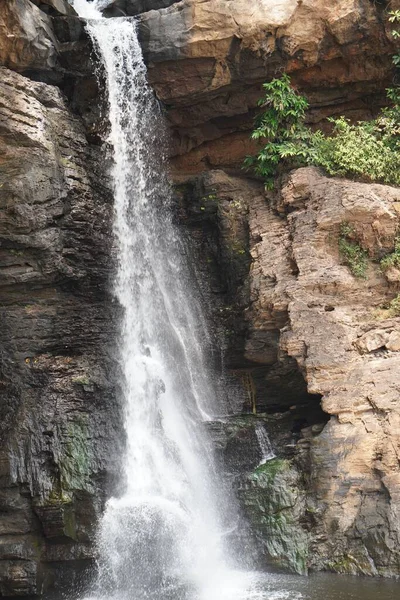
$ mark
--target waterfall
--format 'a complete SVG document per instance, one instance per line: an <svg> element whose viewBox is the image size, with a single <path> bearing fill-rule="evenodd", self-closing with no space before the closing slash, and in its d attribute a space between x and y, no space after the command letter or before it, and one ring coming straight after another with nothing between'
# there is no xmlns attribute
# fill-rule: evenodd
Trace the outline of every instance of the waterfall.
<svg viewBox="0 0 400 600"><path fill-rule="evenodd" d="M264 426L260 423L256 423L255 427L255 431L261 453L261 460L259 464L260 466L264 464L268 461L276 457L274 452L267 432Z"/></svg>
<svg viewBox="0 0 400 600"><path fill-rule="evenodd" d="M171 196L160 155L162 128L158 108L146 79L146 70L137 36L135 20L127 18L103 19L99 10L100 3L75 0L74 7L87 21L87 29L103 67L107 90L110 130L108 141L113 160L112 175L115 203L114 231L117 247L118 265L114 286L115 295L123 309L120 340L120 359L123 377L126 441L126 450L123 459L123 494L108 500L99 528L98 545L99 555L96 597L128 597L134 600L151 599L155 600L193 598L204 600L231 600L238 595L245 579L243 575L236 577L228 567L227 553L224 546L223 500L218 496L211 446L202 423L217 412L215 396L205 364L201 341L204 325L185 265L185 251L171 218L170 202Z"/></svg>

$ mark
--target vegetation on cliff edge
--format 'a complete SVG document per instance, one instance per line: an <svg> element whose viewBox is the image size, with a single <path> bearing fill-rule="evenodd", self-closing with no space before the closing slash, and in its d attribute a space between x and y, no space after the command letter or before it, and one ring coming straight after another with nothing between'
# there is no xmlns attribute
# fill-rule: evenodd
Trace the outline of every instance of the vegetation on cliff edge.
<svg viewBox="0 0 400 600"><path fill-rule="evenodd" d="M294 168L309 165L319 166L328 174L334 176L345 176L400 186L400 88L391 88L386 91L391 105L381 110L376 119L352 124L345 116L327 119L332 125L332 132L328 135L319 130L314 131L305 124L306 112L309 105L306 99L292 87L290 77L285 73L283 76L263 85L265 93L258 105L266 109L257 117L251 139L263 142L263 146L256 156L248 156L245 161L245 166L252 169L265 180L267 189L272 189L274 178L279 168ZM400 11L393 11L390 15L390 22L400 22ZM396 67L400 67L400 54L396 54L392 59ZM400 38L400 32L393 30L394 39Z"/></svg>

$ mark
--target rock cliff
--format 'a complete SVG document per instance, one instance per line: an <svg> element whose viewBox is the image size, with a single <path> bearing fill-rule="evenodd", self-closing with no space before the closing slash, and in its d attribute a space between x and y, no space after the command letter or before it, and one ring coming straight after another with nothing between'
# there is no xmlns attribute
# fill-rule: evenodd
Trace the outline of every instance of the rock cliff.
<svg viewBox="0 0 400 600"><path fill-rule="evenodd" d="M233 371L248 384L248 408L262 414L239 423L229 432L224 451L228 472L232 473L232 448L247 439L249 460L236 480L239 495L269 560L303 573L308 568L353 573L391 575L399 572L399 469L398 407L399 317L389 308L398 291L398 276L384 275L379 260L393 249L399 225L399 189L328 178L312 167L290 172L274 193L265 194L259 185L215 170L201 176L199 204L213 203L215 208L202 218L217 221L219 249L209 245L209 255L220 266L213 271L224 274L222 308L228 340L226 354ZM338 249L344 222L369 256L366 279L354 277ZM259 467L260 453L254 457L254 426L258 422L268 429L277 458ZM247 236L240 238L238 209L242 216ZM230 278L229 263L234 273L241 274L240 281ZM204 244L212 238L208 233Z"/></svg>
<svg viewBox="0 0 400 600"><path fill-rule="evenodd" d="M276 182L275 192L266 194L261 182L247 178L240 168L244 155L252 150L249 135L262 83L285 69L310 100L309 122L323 125L325 116L344 114L354 119L372 116L384 101L384 89L392 79L391 58L393 46L384 3L361 0L338 0L328 5L320 0L261 0L250 7L243 0L114 0L106 15L137 15L150 80L170 123L172 176L176 186L176 213L192 239L199 279L217 346L221 348L236 415L226 423L211 425L222 470L237 493L263 560L300 572L315 569L388 576L400 574L399 418L397 370L400 362L399 319L392 303L399 291L399 274L394 268L383 274L378 261L393 250L399 224L400 191L391 187L329 179L316 169L298 169ZM110 293L113 255L111 229L112 200L99 147L106 127L94 73L94 57L82 23L65 0L5 0L0 19L0 118L1 170L0 295L2 316L0 402L2 444L0 454L0 595L36 595L61 573L93 559L93 535L106 495L118 473L117 452L121 431L115 347L118 311ZM338 249L344 226L368 257L366 279L355 278ZM268 432L277 457L262 465L256 427Z"/></svg>
<svg viewBox="0 0 400 600"><path fill-rule="evenodd" d="M116 328L109 283L112 268L110 224L112 201L97 150L88 145L83 124L70 112L66 99L57 87L31 80L2 66L0 73L1 172L0 177L1 230L0 235L1 368L0 411L1 417L0 488L0 595L5 596L35 594L52 580L52 570L46 566L93 557L92 544L96 522L101 512L110 476L117 468L114 457L121 429L115 379L116 367L110 340L115 339ZM57 62L56 44L49 17L32 4L22 1L7 4L1 18L8 35L2 38L2 62L21 71L49 72Z"/></svg>
<svg viewBox="0 0 400 600"><path fill-rule="evenodd" d="M391 79L391 59L393 44L385 16L386 4L364 0L340 0L327 4L319 0L262 0L251 5L245 0L184 0L164 9L150 11L142 16L140 27L144 49L149 65L149 78L158 96L167 106L173 137L173 163L177 171L198 171L205 168L237 166L250 148L248 136L262 83L284 70L290 73L296 86L306 93L311 103L310 122L318 123L328 115L345 113L356 119L370 116L382 100L382 91Z"/></svg>

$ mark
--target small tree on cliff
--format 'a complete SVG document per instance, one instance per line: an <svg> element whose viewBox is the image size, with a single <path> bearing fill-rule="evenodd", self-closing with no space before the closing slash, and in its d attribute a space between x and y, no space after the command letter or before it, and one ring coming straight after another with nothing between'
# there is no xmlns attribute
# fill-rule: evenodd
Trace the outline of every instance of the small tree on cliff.
<svg viewBox="0 0 400 600"><path fill-rule="evenodd" d="M307 138L310 134L304 124L308 103L306 99L298 94L291 85L290 77L286 73L281 77L263 85L265 96L259 100L258 105L265 109L256 119L255 128L251 136L253 140L265 141L265 145L256 156L248 156L245 160L245 166L252 169L265 180L267 188L271 188L276 171L283 159L294 158L293 166L297 166L302 162L306 162L308 150ZM302 158L302 148L304 153Z"/></svg>
<svg viewBox="0 0 400 600"><path fill-rule="evenodd" d="M363 121L353 125L344 117L327 119L332 125L332 132L329 136L320 131L313 131L305 125L305 113L308 106L306 99L301 96L291 87L288 74L265 85L266 94L259 104L267 109L257 118L256 127L252 134L252 139L265 141L264 145L255 157L246 157L245 166L253 169L255 173L263 178L267 189L273 188L274 178L282 168L286 169L307 165L315 165L323 168L328 175L354 177L369 181L378 181L389 184L400 185L400 112L399 103L400 95L397 88L388 90L388 96L393 106L382 110L378 117L371 121Z"/></svg>
<svg viewBox="0 0 400 600"><path fill-rule="evenodd" d="M263 178L267 189L272 189L275 177L282 168L288 169L306 165L313 165L321 167L331 176L347 176L391 184L400 185L400 88L396 87L386 90L391 106L382 110L376 119L369 121L361 121L354 125L344 117L327 119L332 125L332 135L326 135L321 131L312 131L305 123L306 112L308 108L308 101L292 87L290 77L286 74L263 85L265 94L258 103L264 110L256 119L252 139L263 142L263 146L256 156L248 156L245 161L245 167L253 169L255 173ZM390 22L400 23L400 11L394 11L389 14ZM400 68L400 54L396 54L393 58L394 65ZM400 33L396 29L392 32L394 39L400 39Z"/></svg>

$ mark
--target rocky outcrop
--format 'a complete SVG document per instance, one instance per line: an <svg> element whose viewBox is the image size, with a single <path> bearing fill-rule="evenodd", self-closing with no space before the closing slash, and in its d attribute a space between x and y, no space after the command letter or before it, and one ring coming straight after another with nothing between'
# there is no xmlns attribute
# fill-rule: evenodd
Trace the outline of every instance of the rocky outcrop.
<svg viewBox="0 0 400 600"><path fill-rule="evenodd" d="M395 51L386 4L369 0L342 0L329 5L318 0L287 0L277 3L272 0L262 0L250 8L246 0L182 0L178 2L167 0L150 0L146 1L114 0L107 9L110 15L117 14L140 15L138 27L150 81L158 97L165 107L171 133L170 151L174 178L181 181L189 176L211 168L236 168L241 166L245 155L255 150L249 135L262 91L262 84L285 70L290 73L293 82L310 100L309 122L325 128L327 116L344 114L354 120L371 117L386 100L386 88L393 83L392 55ZM60 51L62 69L68 74L65 89L73 98L76 108L94 130L102 128L93 123L93 104L97 98L95 78L90 76L88 41L82 33L81 23L77 17L59 17L54 19L56 30L64 43ZM83 83L79 75L82 71L86 74ZM397 0L393 0L390 7L395 9ZM89 87L91 102L86 101Z"/></svg>
<svg viewBox="0 0 400 600"><path fill-rule="evenodd" d="M290 174L275 193L267 197L256 184L218 172L207 173L201 180L211 184L218 217L228 228L231 217L226 207L228 190L231 212L240 204L242 214L247 216L248 244L240 247L251 256L250 269L239 287L231 287L230 305L236 321L248 323L240 338L242 356L227 354L235 373L247 378L250 400L246 410L273 413L279 408L281 416L275 423L263 415L278 457L263 467L245 466L237 483L239 496L269 560L300 572L308 568L333 570L344 573L398 575L400 571L399 540L399 506L398 373L400 358L398 340L399 316L389 307L399 291L398 281L388 281L380 266L380 259L393 250L399 225L400 190L394 188L327 178L314 168L303 168ZM343 223L352 234L353 242L366 250L368 266L365 280L354 276L340 253L339 241L344 234ZM233 245L220 224L219 243L227 249ZM307 385L306 391L294 375L293 358ZM220 273L227 273L223 252L213 255L220 264ZM280 419L286 419L287 438L278 436ZM285 377L289 364L292 368L292 378ZM242 425L239 440L249 427ZM321 396L323 413L318 406Z"/></svg>
<svg viewBox="0 0 400 600"><path fill-rule="evenodd" d="M52 565L93 557L92 544L96 523L101 512L111 471L116 469L113 459L120 434L119 412L115 392L116 367L110 356L110 340L115 339L115 315L109 294L111 197L107 189L101 185L99 156L88 146L81 123L69 111L65 99L56 87L36 82L2 68L0 83L1 162L0 201L1 223L0 239L1 365L0 399L1 429L0 478L0 595L34 595L51 580Z"/></svg>
<svg viewBox="0 0 400 600"><path fill-rule="evenodd" d="M68 15L73 16L77 16L75 11L72 6L68 0L30 0L37 6L45 13L53 16L57 16L61 15L66 16Z"/></svg>
<svg viewBox="0 0 400 600"><path fill-rule="evenodd" d="M29 0L4 0L0 16L0 64L19 71L31 70L50 71L55 68L57 60L57 41L53 32L50 18Z"/></svg>
<svg viewBox="0 0 400 600"><path fill-rule="evenodd" d="M329 4L316 0L285 0L278 3L272 0L263 0L251 5L245 0L183 0L167 8L148 12L141 16L140 31L145 54L149 67L149 78L158 96L167 106L173 137L172 151L176 172L198 172L206 168L237 166L251 149L248 136L257 102L261 94L261 84L284 70L290 73L295 84L309 97L312 108L310 122L319 122L327 116L345 114L356 119L370 116L382 100L385 88L391 79L391 56L394 50L384 4L367 0L343 0Z"/></svg>

